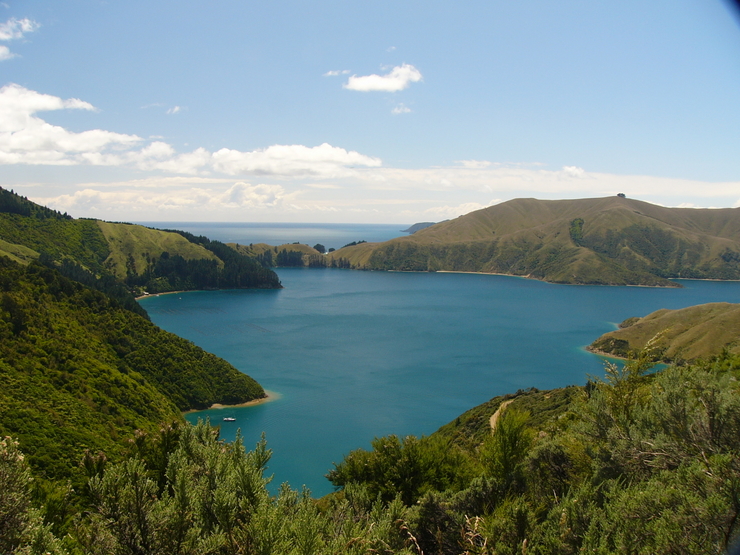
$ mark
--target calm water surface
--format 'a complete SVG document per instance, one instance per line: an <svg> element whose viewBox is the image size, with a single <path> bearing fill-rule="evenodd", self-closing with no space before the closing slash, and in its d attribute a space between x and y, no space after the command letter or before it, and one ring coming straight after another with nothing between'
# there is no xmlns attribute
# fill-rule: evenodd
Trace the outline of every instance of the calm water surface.
<svg viewBox="0 0 740 555"><path fill-rule="evenodd" d="M306 484L316 496L333 491L324 474L350 450L368 446L373 437L389 434L429 434L466 410L497 395L528 387L547 388L586 383L587 375L603 375L601 359L581 348L629 316L644 315L660 308L679 308L712 301L740 302L740 283L683 281L684 289L556 285L514 277L464 274L366 272L332 269L281 269L277 271L285 289L276 291L219 291L166 295L142 301L154 322L220 356L259 381L267 389L281 393L280 400L256 406L198 412L221 424L224 437L232 439L239 427L249 447L264 433L274 453L270 468L277 484L287 480L294 488ZM221 423L224 416L235 416L236 423Z"/></svg>

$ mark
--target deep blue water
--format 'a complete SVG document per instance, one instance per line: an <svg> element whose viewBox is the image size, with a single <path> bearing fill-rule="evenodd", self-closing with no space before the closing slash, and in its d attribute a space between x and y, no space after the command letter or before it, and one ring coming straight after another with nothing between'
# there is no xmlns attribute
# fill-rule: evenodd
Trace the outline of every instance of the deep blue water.
<svg viewBox="0 0 740 555"><path fill-rule="evenodd" d="M327 249L332 248L338 249L347 244L354 241L382 242L407 234L400 231L408 228L411 224L314 224L292 223L231 223L155 222L136 222L143 225L160 229L178 229L224 242L234 242L242 244L265 243L275 246L290 243L298 242L312 246L318 243L323 244Z"/></svg>
<svg viewBox="0 0 740 555"><path fill-rule="evenodd" d="M521 278L470 274L368 272L332 269L282 269L277 271L285 288L277 291L225 291L176 294L145 299L142 303L155 323L222 357L259 381L265 388L282 394L280 400L252 407L204 411L197 414L221 423L223 436L231 440L239 427L248 446L253 445L264 431L274 454L270 466L277 483L289 481L294 488L306 484L316 496L330 492L333 486L322 476L351 449L368 446L373 437L389 434L429 434L468 409L494 396L532 386L542 389L585 383L588 375L603 375L602 360L581 348L628 317L646 314L660 308L678 308L713 301L740 302L740 283L683 281L684 289L555 285ZM222 423L223 416L235 416L236 423Z"/></svg>

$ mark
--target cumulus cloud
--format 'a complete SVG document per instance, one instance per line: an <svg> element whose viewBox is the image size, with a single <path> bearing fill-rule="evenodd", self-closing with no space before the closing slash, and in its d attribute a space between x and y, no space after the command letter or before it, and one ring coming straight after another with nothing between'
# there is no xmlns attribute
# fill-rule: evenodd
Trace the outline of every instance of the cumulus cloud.
<svg viewBox="0 0 740 555"><path fill-rule="evenodd" d="M402 102L392 109L392 114L397 115L411 112L411 109L406 106Z"/></svg>
<svg viewBox="0 0 740 555"><path fill-rule="evenodd" d="M132 166L145 170L157 170L187 174L214 171L231 175L271 175L289 177L317 176L331 178L349 175L358 167L380 167L380 159L368 156L324 143L314 147L299 145L274 145L264 149L246 152L224 148L214 153L200 147L188 153L178 153L171 145L159 140L146 144L139 136L121 134L97 129L76 133L48 123L37 116L37 112L66 109L96 110L92 105L79 99L63 99L29 90L14 83L0 89L0 164ZM181 107L175 107L168 113L176 113Z"/></svg>
<svg viewBox="0 0 740 555"><path fill-rule="evenodd" d="M349 90L368 92L369 91L397 92L405 89L412 83L417 82L422 80L422 73L412 65L408 64L394 67L389 73L382 75L373 74L365 76L351 76L343 87Z"/></svg>
<svg viewBox="0 0 740 555"><path fill-rule="evenodd" d="M235 184L226 191L218 199L218 201L228 207L247 207L251 208L261 206L276 206L281 202L285 192L282 186L278 185L269 185L265 184L253 185L246 183L240 182Z"/></svg>
<svg viewBox="0 0 740 555"><path fill-rule="evenodd" d="M315 147L308 147L301 145L274 145L267 148L248 152L242 152L224 148L212 154L213 166L216 171L232 175L246 173L260 175L301 176L318 175L329 177L338 177L347 173L346 168L354 166L377 167L381 165L380 159L367 156L354 151L350 151L324 143Z"/></svg>
<svg viewBox="0 0 740 555"><path fill-rule="evenodd" d="M563 173L570 177L574 177L579 178L585 176L585 169L575 166L562 166Z"/></svg>
<svg viewBox="0 0 740 555"><path fill-rule="evenodd" d="M50 124L35 115L37 112L68 109L96 110L91 104L75 98L64 100L60 98L35 92L15 84L10 84L0 88L0 163L54 164L71 165L84 162L92 155L102 155L102 151L111 148L128 148L142 141L138 136L115 133L98 129L75 133L58 126Z"/></svg>

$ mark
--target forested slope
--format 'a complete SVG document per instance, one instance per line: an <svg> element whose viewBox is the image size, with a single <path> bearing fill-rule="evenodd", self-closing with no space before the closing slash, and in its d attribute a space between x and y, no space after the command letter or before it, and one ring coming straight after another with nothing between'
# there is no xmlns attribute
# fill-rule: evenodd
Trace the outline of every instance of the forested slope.
<svg viewBox="0 0 740 555"><path fill-rule="evenodd" d="M548 201L532 199L516 199L425 228L407 237L401 237L384 243L366 244L340 249L328 256L335 264L364 269L422 271L468 271L520 275L558 283L625 285L651 285L676 286L669 278L740 279L740 209L689 209L667 208L617 196L609 198Z"/></svg>
<svg viewBox="0 0 740 555"><path fill-rule="evenodd" d="M0 435L10 435L19 439L34 468L48 477L57 478L74 473L85 449L101 449L113 453L121 451L121 442L137 429L155 430L164 422L182 419L179 411L207 407L214 403L240 403L265 396L262 388L252 379L221 359L170 333L163 331L109 297L64 277L56 271L36 263L23 266L0 256Z"/></svg>

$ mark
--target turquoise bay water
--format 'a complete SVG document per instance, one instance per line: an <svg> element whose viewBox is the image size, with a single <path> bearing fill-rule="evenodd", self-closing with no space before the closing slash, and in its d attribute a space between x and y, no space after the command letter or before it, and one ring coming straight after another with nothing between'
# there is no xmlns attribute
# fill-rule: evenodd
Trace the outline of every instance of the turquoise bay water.
<svg viewBox="0 0 740 555"><path fill-rule="evenodd" d="M276 291L217 291L167 295L145 299L142 303L155 323L220 356L259 381L265 388L282 394L280 400L256 406L205 411L187 418L208 417L222 425L222 435L231 440L239 427L249 448L265 433L274 454L270 466L276 485L287 480L294 488L306 484L316 496L332 491L332 485L322 476L351 449L368 446L373 437L389 434L429 434L466 410L497 395L528 387L547 388L586 383L587 375L603 375L602 360L581 348L629 316L644 315L660 308L677 308L713 301L740 302L740 283L683 281L684 289L556 285L514 277L466 274L366 272L332 269L279 269L278 273L285 289ZM226 415L236 417L235 423L221 422Z"/></svg>

